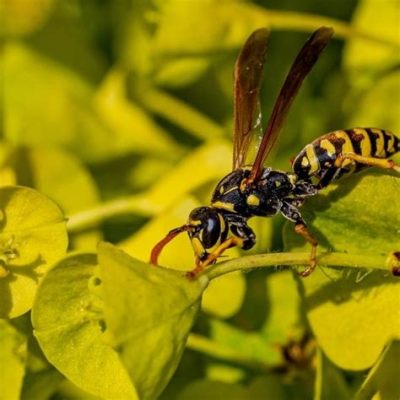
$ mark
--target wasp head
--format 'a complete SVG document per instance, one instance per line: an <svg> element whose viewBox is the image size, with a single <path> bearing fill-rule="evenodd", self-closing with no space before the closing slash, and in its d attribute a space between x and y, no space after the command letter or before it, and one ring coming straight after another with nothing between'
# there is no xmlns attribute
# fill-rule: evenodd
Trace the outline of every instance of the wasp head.
<svg viewBox="0 0 400 400"><path fill-rule="evenodd" d="M172 230L166 235L166 237L156 244L153 249L151 255L151 263L157 265L158 263L158 257L164 246L180 233L186 231L188 234L197 259L200 261L204 261L218 246L226 237L227 233L227 225L223 214L212 207L200 207L195 209L190 213L187 224Z"/></svg>

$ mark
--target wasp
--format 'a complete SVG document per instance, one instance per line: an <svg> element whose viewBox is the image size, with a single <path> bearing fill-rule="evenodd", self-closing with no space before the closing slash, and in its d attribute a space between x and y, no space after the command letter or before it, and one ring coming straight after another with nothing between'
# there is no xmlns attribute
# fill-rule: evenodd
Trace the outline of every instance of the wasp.
<svg viewBox="0 0 400 400"><path fill-rule="evenodd" d="M304 147L293 160L291 173L265 167L264 163L276 140L295 97L304 81L333 35L333 29L321 26L309 38L296 56L277 98L267 125L261 137L256 155L253 163L246 163L250 147L260 126L261 117L259 96L264 63L266 58L269 30L262 28L252 33L241 50L235 64L234 75L234 142L232 171L218 183L212 195L210 206L196 208L190 213L187 223L170 231L164 238L155 245L151 253L151 263L157 265L158 257L163 247L182 231L188 233L195 255L195 268L187 274L190 279L199 275L207 266L216 262L226 249L236 246L245 250L254 246L257 238L248 224L248 219L255 216L269 217L279 213L294 224L295 232L303 237L311 246L309 265L299 273L305 278L315 269L318 241L309 229L299 210L307 197L313 196L332 182L370 166L375 166L400 172L400 167L388 158L400 151L400 139L388 130L373 128L355 128L335 131L325 134Z"/></svg>

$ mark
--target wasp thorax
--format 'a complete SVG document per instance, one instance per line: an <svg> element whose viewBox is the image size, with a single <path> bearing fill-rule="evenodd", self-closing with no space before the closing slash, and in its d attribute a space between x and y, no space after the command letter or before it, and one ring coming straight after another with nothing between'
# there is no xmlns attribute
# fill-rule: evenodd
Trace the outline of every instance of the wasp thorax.
<svg viewBox="0 0 400 400"><path fill-rule="evenodd" d="M225 230L226 224L223 215L214 208L210 207L200 207L195 209L190 213L187 225L188 227L188 233L192 243L193 248L197 256L202 260L218 246L224 238L221 236L225 235Z"/></svg>

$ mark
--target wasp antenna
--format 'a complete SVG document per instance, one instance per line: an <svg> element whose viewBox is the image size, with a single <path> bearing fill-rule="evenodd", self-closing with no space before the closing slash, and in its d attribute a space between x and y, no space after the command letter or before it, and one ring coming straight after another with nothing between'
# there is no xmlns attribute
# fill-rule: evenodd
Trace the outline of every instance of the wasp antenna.
<svg viewBox="0 0 400 400"><path fill-rule="evenodd" d="M158 264L158 258L163 248L172 240L179 234L183 232L188 231L188 227L187 225L183 225L183 226L176 228L172 230L161 240L154 246L151 252L150 261L150 263L157 266Z"/></svg>

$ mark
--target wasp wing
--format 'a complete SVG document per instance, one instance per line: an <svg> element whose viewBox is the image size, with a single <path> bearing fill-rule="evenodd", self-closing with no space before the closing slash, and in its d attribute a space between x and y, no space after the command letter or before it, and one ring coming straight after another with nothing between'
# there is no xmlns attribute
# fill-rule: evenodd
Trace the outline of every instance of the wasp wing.
<svg viewBox="0 0 400 400"><path fill-rule="evenodd" d="M234 140L233 163L233 169L239 168L245 164L248 150L254 134L258 129L261 134L261 116L259 100L259 96L263 67L266 58L267 44L269 33L267 29L262 28L257 30L252 33L244 45L236 61L234 73Z"/></svg>
<svg viewBox="0 0 400 400"><path fill-rule="evenodd" d="M304 45L298 54L293 63L276 101L267 126L264 132L252 169L248 182L250 183L258 178L262 170L265 159L271 150L281 129L290 107L303 81L314 65L333 34L333 29L328 27L321 27L314 32Z"/></svg>

